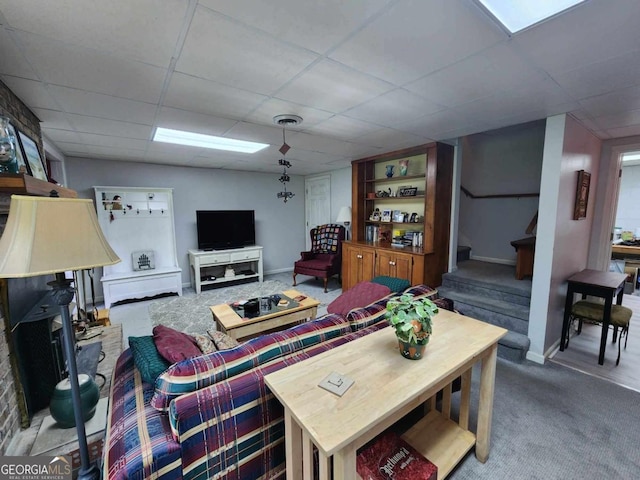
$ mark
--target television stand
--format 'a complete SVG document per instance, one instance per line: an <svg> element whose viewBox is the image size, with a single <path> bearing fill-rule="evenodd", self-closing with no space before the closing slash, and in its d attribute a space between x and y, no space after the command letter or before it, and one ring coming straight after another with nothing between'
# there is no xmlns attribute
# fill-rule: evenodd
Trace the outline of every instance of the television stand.
<svg viewBox="0 0 640 480"><path fill-rule="evenodd" d="M253 278L263 281L263 267L262 246L252 246L243 248L213 251L192 249L188 250L191 278L191 284L197 294L201 293L203 286L226 283ZM233 268L235 274L231 276L225 276L225 272L228 266Z"/></svg>

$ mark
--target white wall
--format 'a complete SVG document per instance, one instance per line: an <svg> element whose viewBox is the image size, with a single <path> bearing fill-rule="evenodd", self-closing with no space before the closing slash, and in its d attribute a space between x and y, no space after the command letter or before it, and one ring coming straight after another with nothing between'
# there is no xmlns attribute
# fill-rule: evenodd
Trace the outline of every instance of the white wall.
<svg viewBox="0 0 640 480"><path fill-rule="evenodd" d="M272 174L213 169L168 166L138 163L74 158L66 158L66 166L69 188L77 190L80 197L94 199L93 185L113 186L169 187L174 189L174 202L177 252L182 272L182 282L186 285L190 283L187 249L197 248L195 211L199 209L253 209L256 213L256 242L264 247L264 268L266 273L271 273L292 270L293 264L305 246L304 211L304 177L292 175L292 180L288 187L296 196L286 204L275 196L282 189L278 174ZM343 169L331 173L332 179L338 186L346 182L342 177L346 176L350 185L350 169ZM337 187L331 195L337 194L337 200L332 200L332 210L338 211L344 200L342 195L343 187Z"/></svg>
<svg viewBox="0 0 640 480"><path fill-rule="evenodd" d="M602 143L576 120L566 114L547 118L536 247L529 326L529 335L531 346L528 357L533 360L542 361L558 343L561 333L568 277L587 267L591 229L593 224L595 205L598 194L597 183ZM591 185L586 219L573 221L573 214L577 181L577 173L580 169L591 173Z"/></svg>
<svg viewBox="0 0 640 480"><path fill-rule="evenodd" d="M632 166L623 166L616 214L615 227L621 227L623 231L627 230L635 233L635 229L640 228L640 165L634 165Z"/></svg>
<svg viewBox="0 0 640 480"><path fill-rule="evenodd" d="M464 137L461 144L462 158L461 185L476 196L487 195L534 193L540 192L540 183L545 126L544 120ZM462 193L460 197L459 235L461 240L472 247L472 258L515 264L516 253L510 242L527 236L526 229L538 208L538 197L501 198L489 199L473 199Z"/></svg>

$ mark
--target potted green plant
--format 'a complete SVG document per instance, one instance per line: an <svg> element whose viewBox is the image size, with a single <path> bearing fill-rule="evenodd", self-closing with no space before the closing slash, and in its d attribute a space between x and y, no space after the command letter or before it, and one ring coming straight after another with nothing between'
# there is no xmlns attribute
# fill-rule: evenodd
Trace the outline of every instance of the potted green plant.
<svg viewBox="0 0 640 480"><path fill-rule="evenodd" d="M418 359L422 358L425 347L429 341L432 331L432 317L438 312L438 308L434 302L427 298L421 298L415 299L413 294L405 294L391 298L387 303L386 307L387 311L386 315L391 325L395 328L395 332L398 339L400 353L405 357L411 359Z"/></svg>

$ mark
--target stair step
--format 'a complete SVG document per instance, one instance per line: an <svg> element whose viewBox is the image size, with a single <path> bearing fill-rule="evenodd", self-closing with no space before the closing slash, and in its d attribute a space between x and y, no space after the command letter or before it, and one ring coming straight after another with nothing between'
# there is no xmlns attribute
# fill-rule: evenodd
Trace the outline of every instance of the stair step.
<svg viewBox="0 0 640 480"><path fill-rule="evenodd" d="M460 277L450 273L443 274L442 286L438 289L447 288L454 291L483 297L528 307L530 303L530 291L515 288L502 285L498 285L489 281Z"/></svg>
<svg viewBox="0 0 640 480"><path fill-rule="evenodd" d="M525 335L510 331L498 342L498 356L517 363L522 363L525 359L530 346L530 339Z"/></svg>
<svg viewBox="0 0 640 480"><path fill-rule="evenodd" d="M526 335L528 332L528 326L529 308L522 306L494 300L487 301L475 296L440 288L438 292L440 296L451 298L454 302L454 307L462 313L471 317L496 325L500 326L514 332Z"/></svg>

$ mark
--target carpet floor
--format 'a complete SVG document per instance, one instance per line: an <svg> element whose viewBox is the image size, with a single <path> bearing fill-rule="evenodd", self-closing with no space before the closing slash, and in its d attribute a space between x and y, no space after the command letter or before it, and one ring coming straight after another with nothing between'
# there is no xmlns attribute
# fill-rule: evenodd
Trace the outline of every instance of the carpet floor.
<svg viewBox="0 0 640 480"><path fill-rule="evenodd" d="M490 456L485 464L480 463L471 452L449 478L456 480L542 479L547 480L600 478L613 479L640 479L640 457L637 452L637 446L640 442L640 393L553 363L541 365L530 362L517 364L499 358L497 366ZM472 395L473 405L477 406L478 372L474 370ZM475 429L477 410L472 410L471 424Z"/></svg>
<svg viewBox="0 0 640 480"><path fill-rule="evenodd" d="M296 287L292 287L291 274L283 275L271 276L263 282L254 282L203 291L199 294L185 294L181 297L175 296L154 300L149 306L149 315L153 327L160 324L174 328L189 334L204 334L214 326L212 314L209 308L214 305L279 293L285 290L296 290L319 301L318 317L326 313L326 306L342 292L336 281L325 294L321 282L311 278L307 280L299 278L299 282Z"/></svg>

